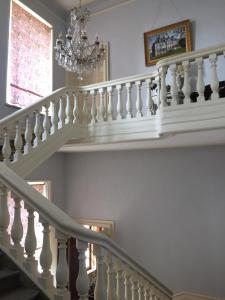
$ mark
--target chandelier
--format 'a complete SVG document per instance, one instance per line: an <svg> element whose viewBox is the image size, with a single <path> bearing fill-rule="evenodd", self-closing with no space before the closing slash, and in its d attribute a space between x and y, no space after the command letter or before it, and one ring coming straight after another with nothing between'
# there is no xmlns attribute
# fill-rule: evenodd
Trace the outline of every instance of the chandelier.
<svg viewBox="0 0 225 300"><path fill-rule="evenodd" d="M55 51L55 56L57 61L59 65L66 69L67 71L76 73L78 75L78 79L82 80L85 75L91 73L95 69L101 65L104 59L105 53L103 44L100 44L98 37L96 37L95 41L91 43L89 42L86 28L90 17L90 13L87 9L82 7L80 2L80 6L72 9L70 15L70 24L64 41L63 37L61 32L56 42Z"/></svg>

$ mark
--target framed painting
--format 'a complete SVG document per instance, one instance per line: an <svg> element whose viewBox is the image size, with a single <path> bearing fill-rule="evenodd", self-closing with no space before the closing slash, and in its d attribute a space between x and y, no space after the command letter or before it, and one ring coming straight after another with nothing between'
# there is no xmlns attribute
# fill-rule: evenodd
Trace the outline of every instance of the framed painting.
<svg viewBox="0 0 225 300"><path fill-rule="evenodd" d="M181 54L186 52L191 51L190 23L190 20L184 20L186 21L179 22L144 33L145 57L146 66L150 66L156 64L158 60L169 56Z"/></svg>

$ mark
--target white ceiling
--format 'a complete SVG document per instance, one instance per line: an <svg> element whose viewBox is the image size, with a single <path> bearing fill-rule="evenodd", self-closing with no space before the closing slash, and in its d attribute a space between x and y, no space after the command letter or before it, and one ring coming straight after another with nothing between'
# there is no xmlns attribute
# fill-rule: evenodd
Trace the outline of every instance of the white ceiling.
<svg viewBox="0 0 225 300"><path fill-rule="evenodd" d="M79 6L80 0L54 0L65 10L69 10L77 6ZM81 3L82 5L86 5L92 3L90 2L95 2L98 0L82 0Z"/></svg>

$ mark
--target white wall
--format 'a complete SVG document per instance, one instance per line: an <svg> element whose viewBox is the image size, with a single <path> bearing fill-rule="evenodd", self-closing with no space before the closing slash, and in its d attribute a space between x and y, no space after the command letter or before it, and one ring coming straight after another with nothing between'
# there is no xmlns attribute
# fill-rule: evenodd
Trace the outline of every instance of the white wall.
<svg viewBox="0 0 225 300"><path fill-rule="evenodd" d="M225 187L224 183L225 173L225 147L210 147L208 148L193 148L137 151L88 153L80 154L68 154L65 161L67 213L75 218L84 218L114 220L116 225L116 239L125 250L142 264L148 268L150 272L175 291L183 290L217 296L225 296L225 261L224 257L225 241L225 220L224 216L225 208Z"/></svg>
<svg viewBox="0 0 225 300"><path fill-rule="evenodd" d="M110 42L110 78L113 79L120 77L150 72L150 68L145 68L144 50L143 33L150 30L186 19L190 19L192 23L192 42L194 50L225 42L225 17L224 19L225 4L225 0L168 0L136 0L129 4L91 17L91 23L88 30L92 38L97 32L102 40ZM90 6L92 11L96 11L98 7L102 6L104 1L100 0L94 5ZM160 1L162 4L159 11ZM107 3L113 2L108 0Z"/></svg>
<svg viewBox="0 0 225 300"><path fill-rule="evenodd" d="M0 34L1 38L0 45L0 98L0 119L16 110L6 104L6 89L7 69L8 47L9 28L10 12L10 0L0 0ZM21 1L46 20L53 26L53 40L55 41L56 37L60 31L65 30L65 21L59 16L54 13L54 9L51 10L45 6L37 0L21 0ZM57 64L54 59L53 70L53 90L54 90L65 85L65 73L63 69L57 66Z"/></svg>

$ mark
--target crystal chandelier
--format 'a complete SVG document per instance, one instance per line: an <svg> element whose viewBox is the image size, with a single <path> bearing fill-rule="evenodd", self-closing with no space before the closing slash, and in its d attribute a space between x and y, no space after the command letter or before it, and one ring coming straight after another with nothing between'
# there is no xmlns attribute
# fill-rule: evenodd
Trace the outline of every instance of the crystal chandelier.
<svg viewBox="0 0 225 300"><path fill-rule="evenodd" d="M76 73L78 75L78 79L82 80L85 75L90 73L100 65L104 61L105 51L102 43L101 46L97 36L93 44L89 42L87 33L86 29L88 21L89 21L90 13L87 9L82 7L80 2L79 7L72 9L70 15L70 26L68 29L65 40L63 38L61 33L56 41L55 53L56 59L59 65L63 67L68 71Z"/></svg>

